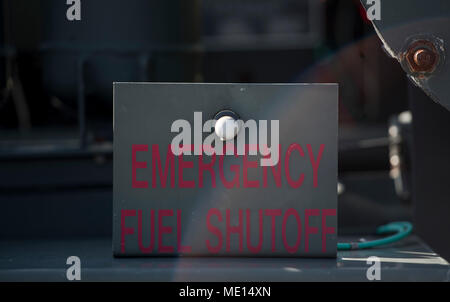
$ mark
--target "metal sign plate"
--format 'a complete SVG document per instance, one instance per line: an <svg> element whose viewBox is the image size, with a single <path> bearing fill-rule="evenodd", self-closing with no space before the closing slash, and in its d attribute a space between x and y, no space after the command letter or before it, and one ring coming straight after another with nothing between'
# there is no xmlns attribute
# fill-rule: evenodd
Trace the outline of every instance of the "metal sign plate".
<svg viewBox="0 0 450 302"><path fill-rule="evenodd" d="M337 115L338 84L200 84L168 83L114 83L114 171L113 250L115 256L167 256L171 255L202 256L298 256L331 257L336 256L337 232ZM222 110L231 110L244 122L253 121L258 133L256 149L250 128L241 127L239 131L245 134L245 154L239 155L239 136L224 143L230 155L212 152L206 153L207 139L215 136L215 129L206 127ZM183 132L191 134L189 142L186 135L180 145L203 146L197 155L193 152L176 155L174 139ZM265 150L262 137L267 132ZM269 165L263 161L273 155ZM267 128L262 127L266 120ZM276 144L279 148L276 156Z"/></svg>

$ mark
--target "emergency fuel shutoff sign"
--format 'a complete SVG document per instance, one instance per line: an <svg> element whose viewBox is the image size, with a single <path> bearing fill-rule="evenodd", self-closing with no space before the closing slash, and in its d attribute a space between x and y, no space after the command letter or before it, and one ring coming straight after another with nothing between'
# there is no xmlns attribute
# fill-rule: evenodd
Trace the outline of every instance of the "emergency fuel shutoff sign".
<svg viewBox="0 0 450 302"><path fill-rule="evenodd" d="M113 251L115 256L165 256L169 255L204 256L247 256L332 257L336 256L337 234L337 156L338 84L195 84L173 83L114 83L114 168Z"/></svg>

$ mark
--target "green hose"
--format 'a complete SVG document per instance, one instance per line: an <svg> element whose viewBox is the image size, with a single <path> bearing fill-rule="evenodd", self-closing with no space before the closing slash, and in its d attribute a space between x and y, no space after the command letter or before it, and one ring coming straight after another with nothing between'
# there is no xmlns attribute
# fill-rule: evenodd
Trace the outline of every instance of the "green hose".
<svg viewBox="0 0 450 302"><path fill-rule="evenodd" d="M377 228L376 233L380 235L385 234L392 233L396 234L379 239L371 241L363 242L339 243L337 245L337 250L345 250L364 249L371 248L395 242L400 240L408 236L412 231L413 227L411 223L407 222L393 222L386 225L381 226Z"/></svg>

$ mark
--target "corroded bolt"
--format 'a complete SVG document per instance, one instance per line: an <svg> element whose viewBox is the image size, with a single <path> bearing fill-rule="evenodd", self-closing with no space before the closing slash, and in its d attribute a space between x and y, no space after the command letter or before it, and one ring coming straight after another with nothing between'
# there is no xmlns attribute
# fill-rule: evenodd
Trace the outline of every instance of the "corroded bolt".
<svg viewBox="0 0 450 302"><path fill-rule="evenodd" d="M410 45L406 54L406 58L410 71L414 73L430 73L434 71L439 61L439 55L433 43L429 41L425 40L420 40L415 42Z"/></svg>
<svg viewBox="0 0 450 302"><path fill-rule="evenodd" d="M429 69L434 65L436 58L435 54L431 51L427 49L420 49L415 52L414 56L414 60L415 64L421 68L428 69Z"/></svg>

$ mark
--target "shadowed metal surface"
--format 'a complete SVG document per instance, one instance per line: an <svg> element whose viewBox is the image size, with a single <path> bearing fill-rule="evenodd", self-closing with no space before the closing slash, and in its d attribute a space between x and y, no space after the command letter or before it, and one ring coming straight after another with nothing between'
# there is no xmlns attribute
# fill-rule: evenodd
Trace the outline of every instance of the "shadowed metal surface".
<svg viewBox="0 0 450 302"><path fill-rule="evenodd" d="M5 241L0 243L0 281L66 281L66 259L73 254L81 258L81 281L88 281L284 281L367 281L366 272L371 265L366 263L368 257L377 256L381 261L381 281L450 281L450 268L448 263L429 248L417 236L411 236L399 242L379 249L338 252L338 259L276 258L129 258L113 258L111 248L112 243L110 239L29 241ZM343 241L359 240L360 238L348 237L339 239Z"/></svg>

